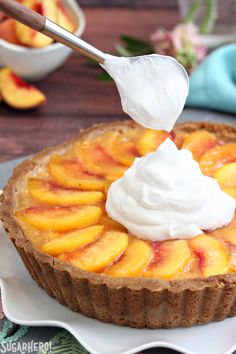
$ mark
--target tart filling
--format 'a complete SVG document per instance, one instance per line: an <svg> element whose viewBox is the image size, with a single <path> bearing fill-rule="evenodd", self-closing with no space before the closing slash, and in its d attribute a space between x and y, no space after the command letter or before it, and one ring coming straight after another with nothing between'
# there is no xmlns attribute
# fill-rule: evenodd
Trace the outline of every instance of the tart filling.
<svg viewBox="0 0 236 354"><path fill-rule="evenodd" d="M186 148L192 152L194 159L198 162L203 173L216 179L224 191L235 198L236 194L236 144L223 138L219 135L204 129L191 132L176 128L174 132L153 131L132 124L121 126L117 129L112 125L102 130L97 129L96 134L84 134L60 151L49 154L44 162L29 171L22 180L18 191L14 214L24 233L38 250L63 262L81 270L103 274L112 277L137 277L172 280L203 278L236 271L236 217L226 227L202 234L190 240L153 241L137 239L134 235L130 235L124 227L111 219L106 213L105 206L107 192L111 183L121 177L136 157L142 156L157 149L160 144L168 137L174 141L178 148Z"/></svg>

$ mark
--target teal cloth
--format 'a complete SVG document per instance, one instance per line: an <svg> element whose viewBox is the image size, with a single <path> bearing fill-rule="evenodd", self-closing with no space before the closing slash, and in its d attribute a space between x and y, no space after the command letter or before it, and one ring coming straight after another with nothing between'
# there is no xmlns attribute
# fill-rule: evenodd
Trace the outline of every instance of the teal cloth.
<svg viewBox="0 0 236 354"><path fill-rule="evenodd" d="M190 89L186 104L188 106L199 108L204 108L227 112L230 113L236 113L236 44L230 44L221 47L212 52L195 70L190 77Z"/></svg>

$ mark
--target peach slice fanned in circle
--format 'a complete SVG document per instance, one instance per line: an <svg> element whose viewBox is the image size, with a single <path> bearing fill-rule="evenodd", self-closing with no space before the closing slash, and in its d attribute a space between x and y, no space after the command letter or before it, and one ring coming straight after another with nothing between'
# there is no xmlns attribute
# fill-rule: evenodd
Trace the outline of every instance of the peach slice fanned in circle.
<svg viewBox="0 0 236 354"><path fill-rule="evenodd" d="M88 271L99 272L101 271L123 254L126 249L128 245L129 237L127 233L116 231L107 231L104 235L91 245L80 251L69 261L73 264L81 269Z"/></svg>
<svg viewBox="0 0 236 354"><path fill-rule="evenodd" d="M152 250L149 244L144 241L134 238L130 243L127 249L121 259L119 260L105 271L105 274L114 277L135 277L140 275L142 271L146 268L151 259L152 254Z"/></svg>
<svg viewBox="0 0 236 354"><path fill-rule="evenodd" d="M234 217L228 225L223 227L219 229L217 229L207 233L207 235L215 237L220 239L226 235L231 232L232 229L235 229L236 231L236 212L234 216Z"/></svg>
<svg viewBox="0 0 236 354"><path fill-rule="evenodd" d="M154 249L154 258L144 275L146 277L163 279L167 280L173 278L183 271L185 267L191 259L191 252L188 246L187 241L183 240L172 240L168 241L158 242L153 245Z"/></svg>
<svg viewBox="0 0 236 354"><path fill-rule="evenodd" d="M64 232L81 228L91 225L95 224L98 220L102 213L102 209L96 206L70 207L31 207L22 211L18 211L16 215L19 219L33 226L42 230L50 230L60 232Z"/></svg>
<svg viewBox="0 0 236 354"><path fill-rule="evenodd" d="M189 243L190 247L193 251L198 260L199 269L204 277L209 277L215 275L222 274L226 273L229 269L229 255L227 250L223 243L213 237L206 235L200 235L190 240Z"/></svg>
<svg viewBox="0 0 236 354"><path fill-rule="evenodd" d="M40 202L45 203L52 205L66 205L64 206L73 205L83 205L96 204L104 199L104 194L99 191L83 191L64 189L54 185L50 182L39 179L33 178L28 179L28 189L31 196L36 200Z"/></svg>
<svg viewBox="0 0 236 354"><path fill-rule="evenodd" d="M122 231L126 231L125 227L119 223L110 218L107 214L103 214L105 215L102 215L99 221L99 225L100 224L104 225L105 230L111 230Z"/></svg>
<svg viewBox="0 0 236 354"><path fill-rule="evenodd" d="M104 191L107 182L103 179L95 175L84 172L83 167L81 163L78 159L70 159L57 155L53 155L50 159L48 163L48 168L51 176L54 181L61 186L68 188L72 188L77 189L92 191Z"/></svg>
<svg viewBox="0 0 236 354"><path fill-rule="evenodd" d="M137 148L140 155L143 156L147 154L147 153L154 152L168 137L172 138L172 134L165 131L163 131L159 130L159 131L148 129L149 130L145 130L137 142Z"/></svg>
<svg viewBox="0 0 236 354"><path fill-rule="evenodd" d="M225 228L218 229L208 234L210 236L214 237L225 245L229 251L230 264L229 265L229 271L236 271L236 231L235 224L233 228L230 228L230 226L223 227Z"/></svg>
<svg viewBox="0 0 236 354"><path fill-rule="evenodd" d="M32 85L27 83L20 78L8 68L4 68L0 70L0 89L1 95L4 101L10 106L17 109L28 109L33 108L43 103L46 99L43 93L36 88L36 87Z"/></svg>
<svg viewBox="0 0 236 354"><path fill-rule="evenodd" d="M224 145L218 146L209 150L200 158L199 162L202 172L203 173L207 175L212 176L216 170L227 163L236 162L236 143L230 143Z"/></svg>
<svg viewBox="0 0 236 354"><path fill-rule="evenodd" d="M236 246L236 228L232 228L230 229L224 228L226 229L221 229L217 230L217 236L225 242L229 243L234 246ZM214 236L214 231L213 234Z"/></svg>
<svg viewBox="0 0 236 354"><path fill-rule="evenodd" d="M80 248L84 247L93 242L100 236L104 228L102 225L94 225L88 227L73 231L62 235L58 234L55 238L45 243L41 248L42 251L48 254L55 256L59 254L67 252L71 252Z"/></svg>
<svg viewBox="0 0 236 354"><path fill-rule="evenodd" d="M82 142L76 142L74 146L75 152L82 161L85 168L89 173L97 174L102 176L106 179L111 181L115 180L123 175L127 168L123 166L115 161L108 155L105 152L99 144L95 141L86 141Z"/></svg>
<svg viewBox="0 0 236 354"><path fill-rule="evenodd" d="M131 166L135 158L139 156L137 149L132 142L122 142L118 140L113 149L113 155L117 161L124 165L128 167Z"/></svg>
<svg viewBox="0 0 236 354"><path fill-rule="evenodd" d="M235 198L236 198L236 161L232 163L226 164L216 170L213 176L216 180L222 189L224 191L228 194Z"/></svg>
<svg viewBox="0 0 236 354"><path fill-rule="evenodd" d="M197 161L198 161L201 156L208 150L215 147L220 144L220 143L214 134L204 130L200 130L195 132L194 132L187 135L183 142L182 146L183 150L184 148L190 150L192 153L193 158Z"/></svg>
<svg viewBox="0 0 236 354"><path fill-rule="evenodd" d="M236 228L231 228L233 229L227 229L221 230L220 228L217 232L218 235L217 235L219 239L225 243L227 247L230 251L230 270L235 272L236 270Z"/></svg>
<svg viewBox="0 0 236 354"><path fill-rule="evenodd" d="M131 166L135 158L139 156L138 150L137 149L133 141L129 139L124 139L124 135L123 137L119 132L115 131L107 131L101 138L99 142L99 143L107 155L111 156L111 158L118 162L127 167Z"/></svg>

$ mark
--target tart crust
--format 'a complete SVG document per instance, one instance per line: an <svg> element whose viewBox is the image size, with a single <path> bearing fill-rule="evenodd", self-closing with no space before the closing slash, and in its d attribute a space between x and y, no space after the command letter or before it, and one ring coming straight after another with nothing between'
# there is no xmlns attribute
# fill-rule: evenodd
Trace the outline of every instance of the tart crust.
<svg viewBox="0 0 236 354"><path fill-rule="evenodd" d="M43 253L38 250L27 237L14 216L14 211L17 204L17 193L20 189L25 176L40 165L45 164L53 152L61 153L69 148L74 140L54 148L48 148L16 167L12 176L8 182L1 197L0 215L4 227L32 277L47 293L72 310L101 321L138 328L169 328L202 324L219 320L236 315L236 274L232 273L214 276L208 278L188 279L167 281L143 278L114 278L100 274L83 271L69 264L64 263L57 259ZM228 142L236 142L236 127L221 124L188 122L174 127L175 132L187 133L202 129L215 133L218 138ZM132 121L125 121L106 124L95 125L88 129L81 131L76 139L91 136L95 136L108 129L123 130L129 127L136 127Z"/></svg>

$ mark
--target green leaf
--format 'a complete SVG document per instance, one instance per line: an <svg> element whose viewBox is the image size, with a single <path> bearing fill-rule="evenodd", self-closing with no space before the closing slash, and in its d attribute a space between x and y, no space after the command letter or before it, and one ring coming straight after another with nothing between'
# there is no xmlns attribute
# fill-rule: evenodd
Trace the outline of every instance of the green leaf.
<svg viewBox="0 0 236 354"><path fill-rule="evenodd" d="M118 53L119 54L123 56L135 56L154 53L154 51L150 43L146 41L141 40L137 38L125 35L121 35L120 37L121 43L116 43L115 48Z"/></svg>
<svg viewBox="0 0 236 354"><path fill-rule="evenodd" d="M52 347L47 351L40 351L36 354L89 354L87 350L75 339L75 337L65 330L59 332L54 336L51 339L47 344Z"/></svg>
<svg viewBox="0 0 236 354"><path fill-rule="evenodd" d="M191 71L197 64L197 60L196 53L193 48L190 47L180 48L177 52L176 58L184 67L187 71Z"/></svg>
<svg viewBox="0 0 236 354"><path fill-rule="evenodd" d="M138 51L144 49L142 48L150 47L150 46L149 42L141 40L137 38L125 35L121 35L120 38L126 45L127 49L131 51Z"/></svg>
<svg viewBox="0 0 236 354"><path fill-rule="evenodd" d="M98 79L101 81L112 81L112 78L111 77L107 72L103 71L98 75Z"/></svg>
<svg viewBox="0 0 236 354"><path fill-rule="evenodd" d="M119 43L116 43L115 45L115 49L118 54L122 56L127 57L133 56L133 53L129 50L123 46Z"/></svg>

